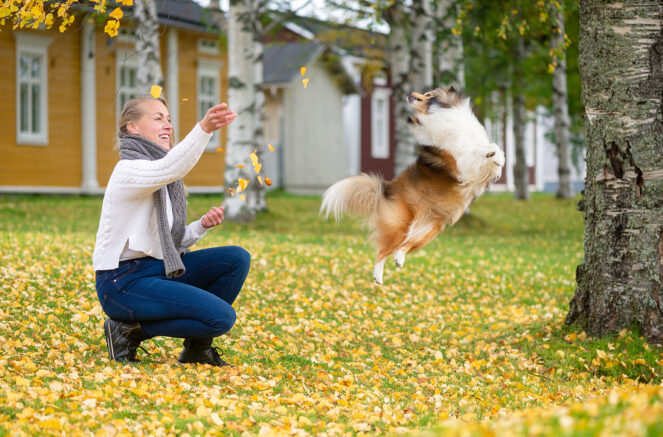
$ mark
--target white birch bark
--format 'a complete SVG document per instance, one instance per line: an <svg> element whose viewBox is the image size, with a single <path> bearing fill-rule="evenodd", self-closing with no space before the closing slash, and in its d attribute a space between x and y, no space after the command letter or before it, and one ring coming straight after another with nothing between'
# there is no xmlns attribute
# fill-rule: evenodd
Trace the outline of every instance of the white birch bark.
<svg viewBox="0 0 663 437"><path fill-rule="evenodd" d="M156 0L135 0L134 5L134 14L137 26L136 31L136 48L138 65L137 74L137 86L141 93L145 94L149 92L152 85L156 85L163 86L163 77L160 58L159 33L158 30L158 14Z"/></svg>
<svg viewBox="0 0 663 437"><path fill-rule="evenodd" d="M257 133L261 133L262 108L264 104L261 91L257 94L262 77L262 51L254 25L258 17L257 2L253 0L231 0L229 10L228 35L229 78L228 105L239 115L228 128L228 140L226 146L225 183L227 189L237 189L239 178L251 181L245 190L225 197L224 206L227 219L238 221L249 221L253 219L256 211L261 203L259 196L260 191L249 156L253 151L258 149L256 138ZM241 164L245 168L237 168Z"/></svg>
<svg viewBox="0 0 663 437"><path fill-rule="evenodd" d="M436 85L442 87L453 85L460 89L465 88L462 38L460 34L456 35L451 31L455 26L455 20L458 4L453 0L437 0L435 11L436 20L442 27L438 33L442 33L447 36L442 41L436 41L434 49L436 62L437 64L434 69L434 80Z"/></svg>
<svg viewBox="0 0 663 437"><path fill-rule="evenodd" d="M401 3L396 1L389 9L385 15L390 28L390 33L388 39L388 57L390 70L395 122L395 141L396 145L395 158L395 173L399 174L415 160L415 143L407 125L407 121L410 111L406 98L407 94L413 91L410 78L411 68L410 52L408 42L408 25L409 19Z"/></svg>
<svg viewBox="0 0 663 437"><path fill-rule="evenodd" d="M433 29L433 18L431 4L431 0L414 0L412 3L410 16L412 33L411 62L412 62L412 90L423 93L431 89L433 84L433 42L434 38Z"/></svg>
<svg viewBox="0 0 663 437"><path fill-rule="evenodd" d="M555 123L554 128L558 158L558 184L557 197L562 198L570 198L574 197L574 192L571 181L571 154L569 138L569 124L570 126L568 107L567 77L566 58L564 51L565 45L565 31L563 10L556 8L555 18L559 32L553 30L552 41L552 48L555 50L561 50L561 55L558 57L552 80L553 88L553 110Z"/></svg>

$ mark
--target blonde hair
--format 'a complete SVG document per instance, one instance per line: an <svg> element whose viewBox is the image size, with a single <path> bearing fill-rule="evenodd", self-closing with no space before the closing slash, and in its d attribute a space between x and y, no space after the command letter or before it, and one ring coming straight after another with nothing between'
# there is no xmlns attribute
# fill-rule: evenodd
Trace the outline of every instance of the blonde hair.
<svg viewBox="0 0 663 437"><path fill-rule="evenodd" d="M166 99L162 97L155 98L149 94L147 94L132 99L126 102L123 107L121 112L117 136L118 139L131 134L127 128L128 123L137 122L144 114L140 105L144 102L157 100L163 104L168 110L168 105ZM174 147L174 131L170 138L170 147Z"/></svg>

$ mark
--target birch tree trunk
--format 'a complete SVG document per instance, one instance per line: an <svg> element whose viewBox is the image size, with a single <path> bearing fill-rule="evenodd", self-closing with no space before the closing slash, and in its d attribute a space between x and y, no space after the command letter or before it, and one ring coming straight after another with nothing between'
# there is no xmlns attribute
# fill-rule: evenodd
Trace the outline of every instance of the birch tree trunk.
<svg viewBox="0 0 663 437"><path fill-rule="evenodd" d="M456 12L458 5L454 0L437 0L435 12L436 20L443 28L441 33L445 36L443 40L437 41L434 48L437 64L433 70L435 86L442 86L453 85L460 89L465 88L463 54L463 46L460 34L456 35L451 31L455 28Z"/></svg>
<svg viewBox="0 0 663 437"><path fill-rule="evenodd" d="M514 144L515 154L514 172L515 194L515 199L520 200L529 200L528 183L529 176L526 161L525 140L524 130L527 120L525 100L521 90L524 90L522 64L525 58L525 50L523 37L519 36L517 42L515 57L514 80L512 99L513 121Z"/></svg>
<svg viewBox="0 0 663 437"><path fill-rule="evenodd" d="M433 84L433 18L430 0L413 0L409 17L411 21L412 36L411 59L412 83L412 90L423 93L431 89Z"/></svg>
<svg viewBox="0 0 663 437"><path fill-rule="evenodd" d="M580 323L591 335L603 335L637 325L648 342L663 344L663 167L663 6L660 0L581 0L580 5L580 68L586 117L587 167L585 186L585 221L584 258L576 273L577 287L565 323Z"/></svg>
<svg viewBox="0 0 663 437"><path fill-rule="evenodd" d="M553 73L552 83L553 85L553 110L555 123L554 128L558 158L558 185L557 198L573 198L575 193L572 186L571 177L571 154L569 138L569 128L570 124L568 106L567 75L565 49L565 30L563 9L556 8L555 17L558 33L554 28L552 38L552 48L561 54L557 58L557 64Z"/></svg>
<svg viewBox="0 0 663 437"><path fill-rule="evenodd" d="M395 173L399 174L415 160L415 143L408 127L407 122L410 112L406 97L409 92L413 91L410 79L410 54L408 38L409 30L408 26L409 20L401 2L396 2L386 11L385 17L390 27L390 32L388 38L388 58L390 69L393 108L395 119L395 140L396 144L395 159Z"/></svg>
<svg viewBox="0 0 663 437"><path fill-rule="evenodd" d="M256 58L257 50L256 35L254 24L259 17L256 0L231 0L229 9L228 32L229 81L228 98L229 106L239 115L228 128L228 138L226 148L225 183L227 188L237 188L239 178L249 180L249 184L243 192L236 192L234 196L228 195L224 201L226 219L237 221L249 221L253 219L260 203L258 183L255 179L255 173L249 157L252 152L258 148L256 141L256 132L262 130L258 123L262 114L262 107L256 93L262 78L256 78L257 74L262 74L262 58ZM260 63L260 68L256 67L256 63ZM245 168L237 168L241 164Z"/></svg>
<svg viewBox="0 0 663 437"><path fill-rule="evenodd" d="M136 0L134 3L134 14L137 26L136 30L137 42L136 40L137 64L137 85L141 94L145 94L149 92L152 85L156 85L163 86L163 76L161 67L159 37L158 26L158 14L156 0Z"/></svg>

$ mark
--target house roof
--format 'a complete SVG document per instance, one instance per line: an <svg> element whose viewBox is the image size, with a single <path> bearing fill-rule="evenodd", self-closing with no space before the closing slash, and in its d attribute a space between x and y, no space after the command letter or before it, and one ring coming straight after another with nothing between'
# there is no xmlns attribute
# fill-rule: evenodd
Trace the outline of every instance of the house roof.
<svg viewBox="0 0 663 437"><path fill-rule="evenodd" d="M215 22L214 12L210 9L204 8L192 0L156 0L160 24L194 30L209 32L218 32L218 23ZM219 10L218 14L221 14Z"/></svg>
<svg viewBox="0 0 663 437"><path fill-rule="evenodd" d="M301 67L313 64L320 59L324 62L326 67L336 79L336 83L341 87L344 93L349 94L362 93L360 86L354 80L341 61L330 48L320 43L309 41L297 41L285 43L274 43L266 46L263 55L263 86L275 86L280 87L289 85L295 78L301 75Z"/></svg>
<svg viewBox="0 0 663 437"><path fill-rule="evenodd" d="M293 80L295 76L300 74L300 68L313 62L325 51L326 47L321 44L313 42L291 42L287 43L276 43L266 46L263 55L263 85L283 85L288 84Z"/></svg>
<svg viewBox="0 0 663 437"><path fill-rule="evenodd" d="M387 35L380 32L360 28L345 24L321 20L316 18L297 15L287 15L282 26L306 40L314 40L342 50L346 53L359 57L385 59L386 53ZM272 14L275 21L284 18L283 14L275 10Z"/></svg>

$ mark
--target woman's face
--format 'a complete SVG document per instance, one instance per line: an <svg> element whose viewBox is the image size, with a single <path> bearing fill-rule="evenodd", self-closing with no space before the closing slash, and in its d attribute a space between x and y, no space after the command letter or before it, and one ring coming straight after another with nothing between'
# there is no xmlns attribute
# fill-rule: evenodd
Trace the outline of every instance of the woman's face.
<svg viewBox="0 0 663 437"><path fill-rule="evenodd" d="M157 144L166 151L170 151L171 138L173 134L173 128L170 122L170 117L167 107L160 101L155 100L151 101L145 101L140 103L142 115L136 122L127 123L127 130L132 134L141 136Z"/></svg>

